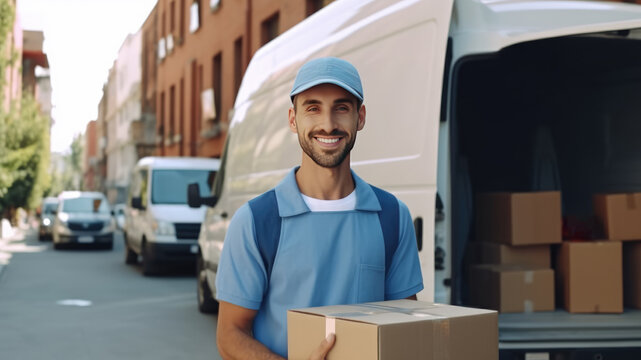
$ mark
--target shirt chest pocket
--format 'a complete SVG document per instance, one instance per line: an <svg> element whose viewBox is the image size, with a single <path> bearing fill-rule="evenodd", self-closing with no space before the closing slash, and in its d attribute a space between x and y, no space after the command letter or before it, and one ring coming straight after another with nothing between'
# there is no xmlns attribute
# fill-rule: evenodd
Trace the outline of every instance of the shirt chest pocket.
<svg viewBox="0 0 641 360"><path fill-rule="evenodd" d="M357 301L360 302L384 301L385 279L385 269L383 266L379 266L366 264L360 264L360 268L358 274Z"/></svg>

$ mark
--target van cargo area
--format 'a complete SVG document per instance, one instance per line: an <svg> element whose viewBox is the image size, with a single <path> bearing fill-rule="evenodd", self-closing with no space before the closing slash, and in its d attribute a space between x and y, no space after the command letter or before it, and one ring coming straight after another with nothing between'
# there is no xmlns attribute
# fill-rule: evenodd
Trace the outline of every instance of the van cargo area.
<svg viewBox="0 0 641 360"><path fill-rule="evenodd" d="M565 236L602 239L603 233L594 223L593 195L600 193L620 193L641 192L641 30L626 31L546 39L512 45L496 53L464 57L453 64L451 80L449 126L451 162L452 243L453 259L452 303L468 305L470 288L466 274L465 250L475 238L476 199L479 193L501 192L560 191ZM502 313L499 317L499 337L502 359L522 359L523 354L506 355L512 349L559 349L550 359L580 358L581 348L591 355L589 348L599 348L601 358L638 359L640 354L630 348L641 348L641 310L626 307L622 314L570 314L559 305L557 293L556 311L550 312ZM570 357L563 357L564 349L580 349ZM569 219L584 231L568 228ZM552 245L552 265L559 245Z"/></svg>

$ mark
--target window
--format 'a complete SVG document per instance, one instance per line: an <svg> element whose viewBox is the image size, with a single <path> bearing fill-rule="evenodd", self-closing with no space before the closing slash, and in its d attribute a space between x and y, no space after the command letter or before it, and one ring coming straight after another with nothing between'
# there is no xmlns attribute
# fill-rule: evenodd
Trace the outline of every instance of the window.
<svg viewBox="0 0 641 360"><path fill-rule="evenodd" d="M185 0L180 0L180 4L179 15L180 15L179 22L179 37L178 44L180 45L183 43L185 35Z"/></svg>
<svg viewBox="0 0 641 360"><path fill-rule="evenodd" d="M171 1L170 6L170 17L169 21L170 25L170 33L174 34L173 33L175 29L175 1Z"/></svg>
<svg viewBox="0 0 641 360"><path fill-rule="evenodd" d="M166 14L163 10L161 17L161 38L164 37L167 32L166 31Z"/></svg>
<svg viewBox="0 0 641 360"><path fill-rule="evenodd" d="M160 96L160 127L160 131L161 141L164 141L165 133L164 135L165 123L165 92L163 91Z"/></svg>
<svg viewBox="0 0 641 360"><path fill-rule="evenodd" d="M313 14L319 10L333 2L335 0L307 0L306 8L307 16L309 16Z"/></svg>
<svg viewBox="0 0 641 360"><path fill-rule="evenodd" d="M152 204L187 204L187 191L175 191L175 189L186 189L189 184L198 182L201 196L209 196L211 193L211 185L215 180L216 172L211 170L152 170Z"/></svg>
<svg viewBox="0 0 641 360"><path fill-rule="evenodd" d="M190 8L190 25L189 29L191 33L193 33L199 29L200 25L200 4L199 0L194 0Z"/></svg>
<svg viewBox="0 0 641 360"><path fill-rule="evenodd" d="M169 136L173 137L176 134L175 129L175 85L170 86L170 90L169 101L170 101L169 108Z"/></svg>
<svg viewBox="0 0 641 360"><path fill-rule="evenodd" d="M94 197L84 196L82 197L63 199L62 212L71 213L89 213L93 212L104 213L109 213L109 208L105 199L98 197Z"/></svg>
<svg viewBox="0 0 641 360"><path fill-rule="evenodd" d="M238 92L241 83L243 63L242 54L243 41L242 37L237 38L234 44L234 98Z"/></svg>
<svg viewBox="0 0 641 360"><path fill-rule="evenodd" d="M184 78L180 78L180 87L179 92L180 90L179 99L179 117L178 115L179 123L179 133L182 137L184 123L182 119L183 119L184 113Z"/></svg>
<svg viewBox="0 0 641 360"><path fill-rule="evenodd" d="M166 54L166 42L165 38L160 38L158 44L158 56L159 60L163 60L165 58Z"/></svg>
<svg viewBox="0 0 641 360"><path fill-rule="evenodd" d="M213 73L212 85L214 92L214 111L216 115L215 119L220 122L221 106L222 78L222 55L220 52L214 56L212 65L213 69L212 75Z"/></svg>
<svg viewBox="0 0 641 360"><path fill-rule="evenodd" d="M261 45L265 44L277 37L279 33L279 13L277 12L262 22L261 29Z"/></svg>
<svg viewBox="0 0 641 360"><path fill-rule="evenodd" d="M197 141L196 133L197 135L196 125L200 116L199 111L199 96L200 92L197 85L198 80L197 73L198 66L196 61L191 61L191 90L190 113L191 117L189 135L189 151L188 155L195 156L196 152L196 139Z"/></svg>
<svg viewBox="0 0 641 360"><path fill-rule="evenodd" d="M200 101L200 97L203 91L203 78L204 74L203 65L199 65L198 67L197 90L196 94L198 95L198 115L197 119L201 121L197 122L198 126L198 130L197 128L198 133L200 133L202 126L203 115L202 108L202 102Z"/></svg>

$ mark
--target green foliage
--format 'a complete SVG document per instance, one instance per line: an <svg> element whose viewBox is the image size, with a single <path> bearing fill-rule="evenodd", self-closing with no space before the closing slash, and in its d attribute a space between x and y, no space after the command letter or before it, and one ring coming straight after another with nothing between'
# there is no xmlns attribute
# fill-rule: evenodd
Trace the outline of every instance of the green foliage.
<svg viewBox="0 0 641 360"><path fill-rule="evenodd" d="M36 207L46 189L50 186L49 161L49 119L40 112L38 104L33 97L28 94L24 94L20 107L12 106L9 112L0 117L1 128L4 135L0 143L0 185L0 210L14 209L20 207L31 209Z"/></svg>
<svg viewBox="0 0 641 360"><path fill-rule="evenodd" d="M84 139L82 134L77 134L74 138L71 144L71 152L64 157L65 168L62 174L62 182L64 190L82 190L83 186L82 168L83 146Z"/></svg>
<svg viewBox="0 0 641 360"><path fill-rule="evenodd" d="M2 100L5 81L5 69L15 61L15 52L11 51L11 56L7 56L7 52L5 48L7 44L7 40L13 28L15 17L15 10L10 0L0 0L0 98Z"/></svg>

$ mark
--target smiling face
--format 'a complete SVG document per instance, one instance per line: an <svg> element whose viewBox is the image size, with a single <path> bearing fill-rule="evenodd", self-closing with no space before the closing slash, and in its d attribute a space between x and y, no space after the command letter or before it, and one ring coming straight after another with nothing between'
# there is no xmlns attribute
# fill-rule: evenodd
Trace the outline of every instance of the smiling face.
<svg viewBox="0 0 641 360"><path fill-rule="evenodd" d="M311 88L297 95L294 99L294 107L289 110L289 124L292 131L298 134L299 142L304 154L320 166L327 168L333 168L339 166L347 159L356 139L356 133L364 127L365 119L365 107L361 105L359 109L357 100L353 95L340 87L330 84L322 84Z"/></svg>

